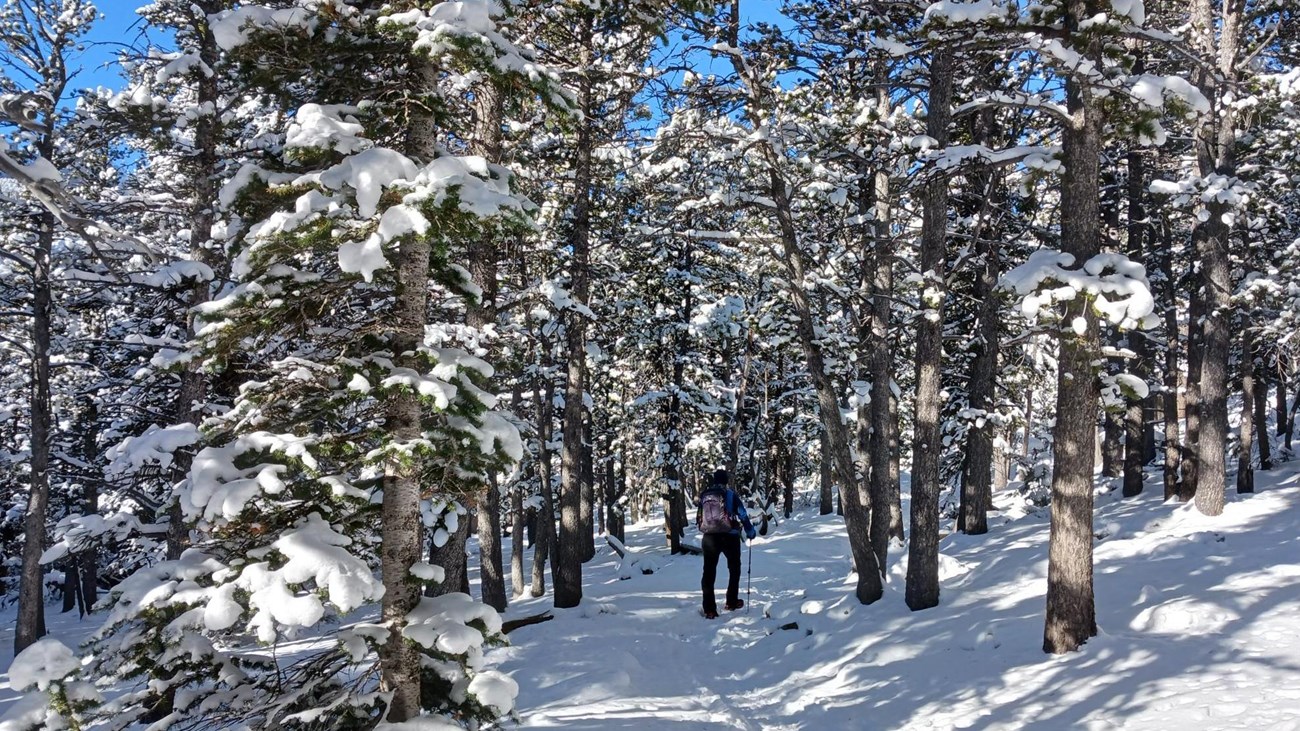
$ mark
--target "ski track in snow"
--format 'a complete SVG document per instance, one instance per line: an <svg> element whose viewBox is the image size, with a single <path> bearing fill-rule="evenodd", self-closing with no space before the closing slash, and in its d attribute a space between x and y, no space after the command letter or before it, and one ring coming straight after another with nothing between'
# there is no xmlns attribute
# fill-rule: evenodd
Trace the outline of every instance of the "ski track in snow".
<svg viewBox="0 0 1300 731"><path fill-rule="evenodd" d="M1231 495L1223 516L1206 519L1190 505L1162 504L1158 479L1148 481L1146 494L1126 501L1113 492L1098 496L1095 518L1095 585L1099 634L1076 653L1055 657L1042 653L1048 511L1021 512L1010 495L999 495L987 536L947 535L941 542L941 606L913 614L903 603L904 551L892 545L884 599L867 607L855 602L842 519L804 511L753 544L752 592L746 608L710 621L700 615L700 557L667 555L658 522L629 526L626 542L632 549L655 556L659 571L619 581L619 559L602 543L584 570L584 600L577 609L553 610L548 597L515 599L507 618L552 611L556 619L512 632L510 646L489 651L489 660L519 681L519 728L591 730L674 729L791 731L805 729L1065 729L1153 731L1207 729L1300 730L1300 462L1258 475L1256 495ZM98 617L81 620L48 607L52 635L72 645L98 627ZM0 612L0 668L12 660L13 606ZM0 675L0 714L15 697ZM718 598L723 600L726 561L719 567Z"/></svg>

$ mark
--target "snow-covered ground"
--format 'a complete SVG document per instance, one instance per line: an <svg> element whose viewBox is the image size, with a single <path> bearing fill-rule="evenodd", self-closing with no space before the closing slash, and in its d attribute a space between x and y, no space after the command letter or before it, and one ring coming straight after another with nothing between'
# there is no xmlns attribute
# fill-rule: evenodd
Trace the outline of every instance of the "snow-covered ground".
<svg viewBox="0 0 1300 731"><path fill-rule="evenodd" d="M1041 652L1047 544L1047 510L1026 513L1011 496L1001 496L987 536L949 536L941 542L943 582L940 607L913 613L902 602L904 566L895 550L884 600L867 607L854 601L842 523L837 517L799 514L753 544L750 607L710 621L699 615L699 557L666 555L658 523L630 527L626 543L659 567L653 575L620 571L620 560L602 543L595 559L584 567L584 603L573 610L552 610L549 598L516 600L506 614L509 619L551 610L555 619L513 631L510 645L488 655L519 682L520 727L572 729L1151 729L1300 729L1300 462L1270 472L1257 474L1258 494L1230 497L1224 516L1205 519L1191 505L1163 504L1155 481L1144 496L1125 501L1114 492L1097 497L1096 590L1100 634L1077 653L1053 658ZM51 613L53 635L72 645L95 627L94 621ZM13 608L0 612L0 667L8 667L12 646ZM0 674L0 715L14 697Z"/></svg>
<svg viewBox="0 0 1300 731"><path fill-rule="evenodd" d="M491 656L520 683L519 710L523 728L602 729L1152 729L1300 729L1300 475L1294 462L1273 473L1257 473L1259 494L1230 497L1224 516L1205 519L1191 505L1161 504L1160 485L1150 482L1145 496L1123 501L1116 492L1097 497L1096 592L1100 634L1077 653L1053 658L1042 652L1048 512L994 518L989 535L944 538L941 606L914 614L903 604L904 563L893 555L885 598L871 607L854 601L842 524L836 516L801 515L753 543L752 606L711 621L698 615L700 558L664 556L658 525L637 525L627 533L631 547L660 553L661 571L619 581L618 559L605 549L585 569L584 603L576 609L554 611L555 620L514 631L511 644ZM548 600L517 601L507 616L529 615L549 608Z"/></svg>

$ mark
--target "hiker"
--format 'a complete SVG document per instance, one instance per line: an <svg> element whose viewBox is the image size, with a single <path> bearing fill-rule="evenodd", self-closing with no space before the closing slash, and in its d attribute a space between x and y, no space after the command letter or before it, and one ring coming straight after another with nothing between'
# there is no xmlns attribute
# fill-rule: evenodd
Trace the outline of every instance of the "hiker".
<svg viewBox="0 0 1300 731"><path fill-rule="evenodd" d="M741 542L740 533L742 526L748 539L754 539L756 532L738 495L728 487L728 472L720 468L713 475L712 486L702 492L697 503L696 523L702 534L703 566L702 587L704 616L708 619L716 618L718 614L714 589L719 555L726 555L729 575L725 607L729 611L742 608L745 602L739 598L739 588L741 568Z"/></svg>

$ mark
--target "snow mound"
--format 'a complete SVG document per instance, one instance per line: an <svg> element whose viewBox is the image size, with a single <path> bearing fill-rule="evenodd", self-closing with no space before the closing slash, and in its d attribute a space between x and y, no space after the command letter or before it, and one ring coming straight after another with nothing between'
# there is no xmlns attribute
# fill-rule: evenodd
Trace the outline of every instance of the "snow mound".
<svg viewBox="0 0 1300 731"><path fill-rule="evenodd" d="M1130 624L1130 628L1136 631L1183 636L1190 634L1210 634L1219 632L1232 623L1240 619L1240 615L1233 610L1215 603L1192 597L1182 597L1156 606L1143 609Z"/></svg>
<svg viewBox="0 0 1300 731"><path fill-rule="evenodd" d="M34 688L44 693L52 684L60 681L80 667L80 663L73 651L60 641L52 638L44 638L29 646L16 656L8 671L10 685L14 690L24 691Z"/></svg>

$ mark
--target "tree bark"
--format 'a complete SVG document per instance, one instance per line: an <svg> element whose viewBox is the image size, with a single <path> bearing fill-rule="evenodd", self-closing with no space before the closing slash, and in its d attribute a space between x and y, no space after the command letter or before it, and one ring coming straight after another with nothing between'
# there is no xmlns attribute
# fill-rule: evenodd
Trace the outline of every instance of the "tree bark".
<svg viewBox="0 0 1300 731"><path fill-rule="evenodd" d="M1143 470L1147 454L1145 419L1149 399L1128 399L1124 427L1124 463L1122 496L1132 497L1142 493L1144 477ZM1144 199L1146 187L1146 174L1142 156L1137 150L1130 150L1126 159L1128 174L1126 190L1128 207L1127 244L1129 255L1134 261L1141 261L1145 252L1147 226ZM1145 333L1133 333L1129 336L1130 348L1135 354L1131 368L1133 375L1146 381L1150 374L1149 360L1150 356L1149 342Z"/></svg>
<svg viewBox="0 0 1300 731"><path fill-rule="evenodd" d="M621 455L618 454L613 429L606 431L606 468L603 473L606 519L606 532L621 541L624 541L624 516L622 504L623 493L619 490L618 477L618 470L622 462Z"/></svg>
<svg viewBox="0 0 1300 731"><path fill-rule="evenodd" d="M1124 467L1124 446L1122 440L1125 430L1124 424L1116 414L1106 411L1103 417L1103 437L1101 449L1102 461L1102 476L1109 478L1114 478L1122 476Z"/></svg>
<svg viewBox="0 0 1300 731"><path fill-rule="evenodd" d="M478 534L480 546L480 589L483 602L499 611L504 611L507 605L503 567L503 557L501 541L502 531L500 516L500 490L495 474L488 478L485 492L481 493L478 508Z"/></svg>
<svg viewBox="0 0 1300 731"><path fill-rule="evenodd" d="M1286 428L1284 434L1284 444L1285 448L1289 453L1292 449L1292 444L1295 421L1297 412L1300 411L1300 390L1298 390L1294 399L1288 416L1286 420Z"/></svg>
<svg viewBox="0 0 1300 731"><path fill-rule="evenodd" d="M1268 380L1257 368L1254 383L1255 392L1253 417L1255 421L1255 432L1258 445L1260 470L1271 470L1273 467L1269 434L1267 422Z"/></svg>
<svg viewBox="0 0 1300 731"><path fill-rule="evenodd" d="M684 361L681 351L683 344L680 330L674 337L673 360L669 385L670 395L665 405L666 430L664 447L665 451L663 469L665 488L662 495L665 539L671 555L675 555L684 552L683 546L685 516L681 514L678 497L685 489L682 463L685 450L681 413L680 385L684 374Z"/></svg>
<svg viewBox="0 0 1300 731"><path fill-rule="evenodd" d="M820 448L819 505L819 515L827 515L834 512L834 503L832 490L834 485L832 474L832 463L833 457L830 451L824 428L819 435Z"/></svg>
<svg viewBox="0 0 1300 731"><path fill-rule="evenodd" d="M1187 356L1187 372L1184 393L1184 414L1185 434L1181 462L1181 478L1177 487L1177 498L1183 502L1188 502L1194 499L1198 486L1200 470L1200 453L1199 448L1201 413L1201 375L1204 361L1203 326L1204 299L1202 278L1199 273L1193 276L1193 290L1190 297L1188 313Z"/></svg>
<svg viewBox="0 0 1300 731"><path fill-rule="evenodd" d="M98 600L98 568L99 548L95 546L82 552L78 559L80 579L80 592L87 614L91 611ZM84 425L81 443L82 459L88 465L95 465L99 457L98 447L99 425L99 408L94 398L86 398L83 415ZM83 484L82 515L98 515L99 482L90 474Z"/></svg>
<svg viewBox="0 0 1300 731"><path fill-rule="evenodd" d="M768 141L759 145L766 169L768 193L773 202L787 279L787 289L796 318L797 337L805 355L807 369L811 378L834 461L853 562L857 575L855 597L863 604L873 603L883 595L883 585L877 560L870 541L870 496L856 476L849 431L841 415L837 391L833 378L827 373L825 360L817 337L811 302L806 289L807 270L794 219L791 193L779 169L785 160ZM761 110L767 100L765 81L750 77L749 72L735 55L731 55L732 64L745 86L748 99L747 115L754 128L760 128L766 123ZM739 0L733 0L727 31L729 43L738 48Z"/></svg>
<svg viewBox="0 0 1300 731"><path fill-rule="evenodd" d="M871 187L863 191L860 215L872 214L872 227L869 247L863 253L863 260L871 263L870 275L863 278L870 295L868 330L870 344L867 358L871 377L871 399L869 411L870 438L867 451L869 470L863 472L868 476L871 511L871 541L882 577L887 565L888 546L891 537L902 538L901 501L896 511L891 498L897 498L899 490L896 470L898 446L897 405L892 388L894 368L890 329L894 290L894 255L890 224L892 216L889 172L882 169L872 172L863 167L861 185ZM888 84L889 65L881 60L874 67L874 80L877 86L876 109L881 118L887 117L892 105Z"/></svg>
<svg viewBox="0 0 1300 731"><path fill-rule="evenodd" d="M831 376L827 373L824 358L816 338L811 305L802 284L805 280L805 270L792 217L788 190L769 160L769 186L776 202L786 267L790 276L790 298L797 317L797 331L806 359L832 455L844 511L852 556L858 575L854 596L862 603L868 604L878 600L883 593L882 577L870 537L870 498L856 476L847 426L842 419L836 389Z"/></svg>
<svg viewBox="0 0 1300 731"><path fill-rule="evenodd" d="M50 385L51 371L51 322L53 315L51 264L55 220L52 214L42 211L36 215L37 238L33 253L32 290L32 345L30 411L30 489L23 523L24 533L14 650L16 655L46 634L43 588L44 570L39 560L45 548L49 493L49 463L52 422ZM40 153L48 159L52 145L46 141Z"/></svg>
<svg viewBox="0 0 1300 731"><path fill-rule="evenodd" d="M510 510L512 519L511 528L511 559L510 564L511 588L514 597L521 597L525 591L525 579L524 556L526 525L526 516L523 504L523 497L521 485L517 484L510 491Z"/></svg>
<svg viewBox="0 0 1300 731"><path fill-rule="evenodd" d="M620 447L617 476L617 493L620 498L620 503L618 507L618 516L616 537L622 542L625 538L625 518L621 504L629 493L627 473L628 456L625 445ZM632 519L635 523L638 517L633 513Z"/></svg>
<svg viewBox="0 0 1300 731"><path fill-rule="evenodd" d="M730 418L729 433L727 438L725 467L730 476L738 476L738 466L741 440L746 420L744 407L751 381L753 362L754 335L752 330L746 332L740 380L736 388L735 405ZM763 283L760 279L760 290Z"/></svg>
<svg viewBox="0 0 1300 731"><path fill-rule="evenodd" d="M563 419L563 437L561 457L560 516L559 542L554 574L554 607L561 608L577 607L582 597L582 565L587 537L581 534L585 523L582 513L583 434L584 398L586 391L586 318L576 309L568 309L565 326L565 356L567 360L567 378ZM569 279L570 295L576 305L585 307L589 300L590 214L593 167L593 83L585 74L592 60L593 22L590 14L584 14L580 39L583 45L584 61L576 92L582 115L574 150L572 222L567 241L570 254Z"/></svg>
<svg viewBox="0 0 1300 731"><path fill-rule="evenodd" d="M1238 467L1236 479L1236 493L1254 493L1254 483L1253 453L1254 449L1256 398L1253 333L1250 327L1243 322L1242 333L1242 352L1241 371L1242 409L1240 423L1240 441L1238 451ZM1260 435L1262 439L1268 438L1265 433Z"/></svg>
<svg viewBox="0 0 1300 731"><path fill-rule="evenodd" d="M549 446L553 435L553 384L547 370L549 358L544 356L542 360L542 375L538 378L545 384L540 386L541 400L538 406L537 428L539 445L538 464L538 477L541 505L535 518L537 526L532 569L531 594L534 598L544 596L546 583L546 567L557 542L552 480L553 476L551 451ZM549 352L550 344L543 339L542 349L545 354Z"/></svg>
<svg viewBox="0 0 1300 731"><path fill-rule="evenodd" d="M982 415L983 424L971 424L967 434L967 455L961 477L959 528L964 533L975 535L986 533L988 529L987 514L992 504L992 488L994 453L994 422L993 417L999 350L999 301L995 293L1000 270L999 245L994 232L984 232L984 225L976 227L977 240L975 244L980 261L973 293L977 302L975 354L971 366L968 390L970 407ZM993 177L991 172L976 177L983 183L985 201L993 198ZM989 124L983 124L975 137L979 143L987 142ZM988 215L985 209L980 215Z"/></svg>
<svg viewBox="0 0 1300 731"><path fill-rule="evenodd" d="M888 425L888 439L890 452L888 485L889 537L901 543L905 540L904 523L901 502L901 453L899 433L900 401L891 384L889 402L890 417Z"/></svg>
<svg viewBox="0 0 1300 731"><path fill-rule="evenodd" d="M194 154L189 162L193 187L189 213L189 251L191 258L216 270L219 249L211 240L218 195L218 149L223 125L219 114L200 114L194 124ZM209 379L197 360L187 361L181 372L174 419L179 423L200 424L202 411L209 394ZM179 504L174 498L169 510L165 555L168 560L177 560L189 543L188 527L184 523ZM187 331L192 339L197 331L195 312L211 298L212 282L194 280L186 293ZM221 102L217 74L201 74L197 77L195 102L198 106L216 108ZM221 53L208 23L197 24L203 30L198 40L200 60L210 69L218 68ZM172 468L177 483L187 475L194 455L188 448L175 453ZM207 0L196 4L204 18L221 10L217 3Z"/></svg>
<svg viewBox="0 0 1300 731"><path fill-rule="evenodd" d="M1277 371L1275 399L1275 434L1279 436L1285 434L1288 412L1287 389L1288 380L1286 364L1287 360L1283 354L1277 353Z"/></svg>
<svg viewBox="0 0 1300 731"><path fill-rule="evenodd" d="M1184 451L1181 444L1180 429L1179 388L1180 383L1179 362L1180 340L1177 313L1177 304L1171 253L1171 234L1167 221L1162 228L1162 238L1158 258L1162 273L1162 298L1165 303L1163 316L1166 342L1164 352L1164 379L1162 393L1162 403L1164 430L1163 498L1167 500L1178 496L1181 483L1180 475Z"/></svg>
<svg viewBox="0 0 1300 731"><path fill-rule="evenodd" d="M389 638L378 649L381 675L380 688L391 695L386 719L394 723L408 720L420 714L420 652L402 634L407 617L419 602L419 585L410 574L410 567L421 559L423 539L420 484L410 468L395 459L385 466L380 553L384 590L380 618L389 626ZM395 302L389 337L397 366L419 369L420 365L414 356L422 340L425 321L431 248L428 239L416 236L404 241L396 257L397 278ZM405 391L392 395L384 407L386 428L396 443L411 443L422 436L422 406L416 393ZM422 148L433 140L417 139L415 146Z"/></svg>
<svg viewBox="0 0 1300 731"><path fill-rule="evenodd" d="M923 211L920 260L922 279L921 307L916 320L916 383L911 502L911 529L906 579L905 602L914 611L936 606L939 601L938 552L939 529L940 453L943 448L939 422L942 357L942 335L947 273L946 252L948 193L948 175L936 169L931 171L922 194ZM936 147L941 149L947 144L953 80L953 55L949 48L941 48L933 53L930 60L926 126L926 134L937 141Z"/></svg>
<svg viewBox="0 0 1300 731"><path fill-rule="evenodd" d="M1204 515L1215 516L1222 512L1225 498L1226 458L1228 432L1227 391L1230 336L1227 312L1230 305L1230 266L1226 252L1228 227L1220 222L1219 226L1207 226L1206 234L1199 243L1198 249L1205 277L1206 316L1204 321L1203 350L1199 396L1200 418L1197 442L1198 478L1195 495L1196 506ZM1221 212L1211 203L1211 219L1220 218Z"/></svg>
<svg viewBox="0 0 1300 731"><path fill-rule="evenodd" d="M1195 497L1196 507L1205 515L1214 516L1222 513L1225 501L1228 428L1227 398L1230 348L1231 266L1229 253L1231 226L1225 221L1228 205L1213 199L1206 204L1208 219L1198 222L1193 231L1193 246L1203 274L1203 295L1205 299L1204 356L1200 377L1200 429L1197 440L1199 476ZM1193 44L1208 58L1216 58L1221 80L1215 80L1202 68L1199 72L1198 86L1210 89L1214 112L1196 127L1195 143L1199 172L1203 177L1218 176L1234 179L1237 171L1236 151L1237 139L1235 111L1223 98L1237 76L1236 66L1244 3L1240 0L1225 1L1217 18L1212 0L1194 0L1192 7Z"/></svg>
<svg viewBox="0 0 1300 731"><path fill-rule="evenodd" d="M595 416L589 408L584 408L583 427L582 431L580 514L581 522L579 534L581 541L580 551L583 564L595 557L595 546L594 539L596 530L594 522L597 511L594 476L594 442L592 436L593 423Z"/></svg>
<svg viewBox="0 0 1300 731"><path fill-rule="evenodd" d="M1097 320L1088 302L1079 296L1067 308L1059 343L1056 418L1053 430L1054 448L1044 651L1055 654L1074 651L1097 633L1093 585L1093 479L1099 387L1095 364L1100 352ZM1061 234L1063 251L1074 256L1075 266L1081 266L1100 251L1099 201L1102 112L1090 91L1074 76L1066 78L1066 105L1070 120L1063 132L1063 169L1061 193ZM1065 21L1066 32L1071 39L1080 38L1079 22L1094 15L1088 0L1068 0ZM1100 56L1099 40L1092 38L1081 51L1086 58L1096 59ZM1078 318L1084 318L1084 333L1078 334L1069 327Z"/></svg>
<svg viewBox="0 0 1300 731"><path fill-rule="evenodd" d="M507 601L503 568L500 489L494 475L490 475L479 491L477 505L480 566L480 589L483 601L499 611L504 611ZM466 310L466 324L476 332L484 333L497 324L498 272L502 254L500 245L493 233L488 232L472 239L469 246L470 273L481 294L477 299L468 303ZM488 81L478 88L474 107L475 117L473 150L490 163L500 163L502 154L504 95L494 82ZM492 350L491 345L485 341L485 346Z"/></svg>

